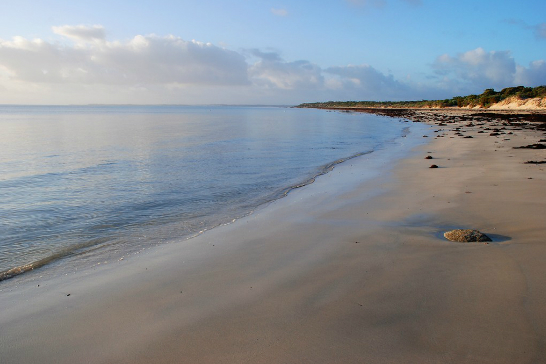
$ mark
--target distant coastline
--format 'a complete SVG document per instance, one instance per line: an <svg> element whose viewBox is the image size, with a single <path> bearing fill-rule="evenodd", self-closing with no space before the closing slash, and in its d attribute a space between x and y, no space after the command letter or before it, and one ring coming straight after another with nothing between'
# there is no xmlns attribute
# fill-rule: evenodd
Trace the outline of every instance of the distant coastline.
<svg viewBox="0 0 546 364"><path fill-rule="evenodd" d="M498 92L493 89L486 89L482 94L478 95L457 96L450 99L440 100L398 101L333 101L310 103L305 103L295 106L299 108L344 109L350 110L355 109L449 109L492 110L533 110L546 111L546 86L542 85L534 88L521 86L506 88Z"/></svg>

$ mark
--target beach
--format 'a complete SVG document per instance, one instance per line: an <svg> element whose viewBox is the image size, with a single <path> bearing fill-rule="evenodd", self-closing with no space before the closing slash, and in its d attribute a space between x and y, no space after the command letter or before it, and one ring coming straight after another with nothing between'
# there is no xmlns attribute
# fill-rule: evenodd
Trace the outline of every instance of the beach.
<svg viewBox="0 0 546 364"><path fill-rule="evenodd" d="M431 126L419 147L401 144L347 161L309 185L296 190L232 224L218 227L183 242L162 245L126 259L105 263L95 268L2 289L0 320L0 363L472 363L546 363L546 274L545 255L546 176L545 171L546 150L535 147L513 149L543 143L546 133L534 124L514 124L487 115L477 119L441 111L422 111L406 116ZM481 230L494 240L489 243L456 243L444 239L443 232L458 228ZM382 166L376 153L401 153L404 157L393 165Z"/></svg>

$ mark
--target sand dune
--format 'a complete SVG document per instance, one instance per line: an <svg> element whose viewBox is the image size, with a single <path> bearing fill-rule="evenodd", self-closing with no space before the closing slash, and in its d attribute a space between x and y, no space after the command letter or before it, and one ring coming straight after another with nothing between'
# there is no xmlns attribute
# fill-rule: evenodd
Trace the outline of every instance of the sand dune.
<svg viewBox="0 0 546 364"><path fill-rule="evenodd" d="M546 98L532 98L523 100L516 97L511 97L504 100L489 107L489 109L496 110L504 110L502 109L511 110L546 110Z"/></svg>

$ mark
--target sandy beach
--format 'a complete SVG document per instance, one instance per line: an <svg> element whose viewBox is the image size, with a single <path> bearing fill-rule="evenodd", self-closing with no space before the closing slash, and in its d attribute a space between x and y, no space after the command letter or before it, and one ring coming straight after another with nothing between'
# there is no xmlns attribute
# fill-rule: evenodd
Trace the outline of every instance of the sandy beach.
<svg viewBox="0 0 546 364"><path fill-rule="evenodd" d="M180 243L164 245L122 261L109 262L93 269L60 277L37 279L24 285L0 285L0 363L496 363L546 363L546 220L546 164L532 162L546 161L546 148L513 148L545 143L545 131L517 119L510 122L495 116L471 116L471 112L419 111L406 116L431 125L424 145L415 147L401 145L375 153L403 153L406 157L393 166L378 166L373 153L344 163L309 186L297 190L245 218ZM477 229L492 237L492 243L456 243L445 240L442 233L455 228Z"/></svg>

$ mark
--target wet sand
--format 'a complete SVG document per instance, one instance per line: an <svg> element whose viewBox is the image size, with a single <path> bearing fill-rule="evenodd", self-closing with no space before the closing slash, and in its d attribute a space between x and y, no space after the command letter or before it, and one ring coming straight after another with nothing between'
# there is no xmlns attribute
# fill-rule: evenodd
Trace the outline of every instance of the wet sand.
<svg viewBox="0 0 546 364"><path fill-rule="evenodd" d="M387 149L345 163L315 182L233 224L217 228L188 241L162 246L124 261L112 262L96 269L14 287L0 291L0 362L5 363L180 363L546 363L546 223L546 165L526 162L546 160L546 149L512 149L538 143L546 137L536 124L503 125L504 119L471 120L444 113L439 116L427 113L407 116L431 125L426 145L409 150L405 145L392 150L408 156L393 166L381 166L378 153L392 153ZM455 228L475 228L491 236L493 243L452 243L442 237L443 232Z"/></svg>

